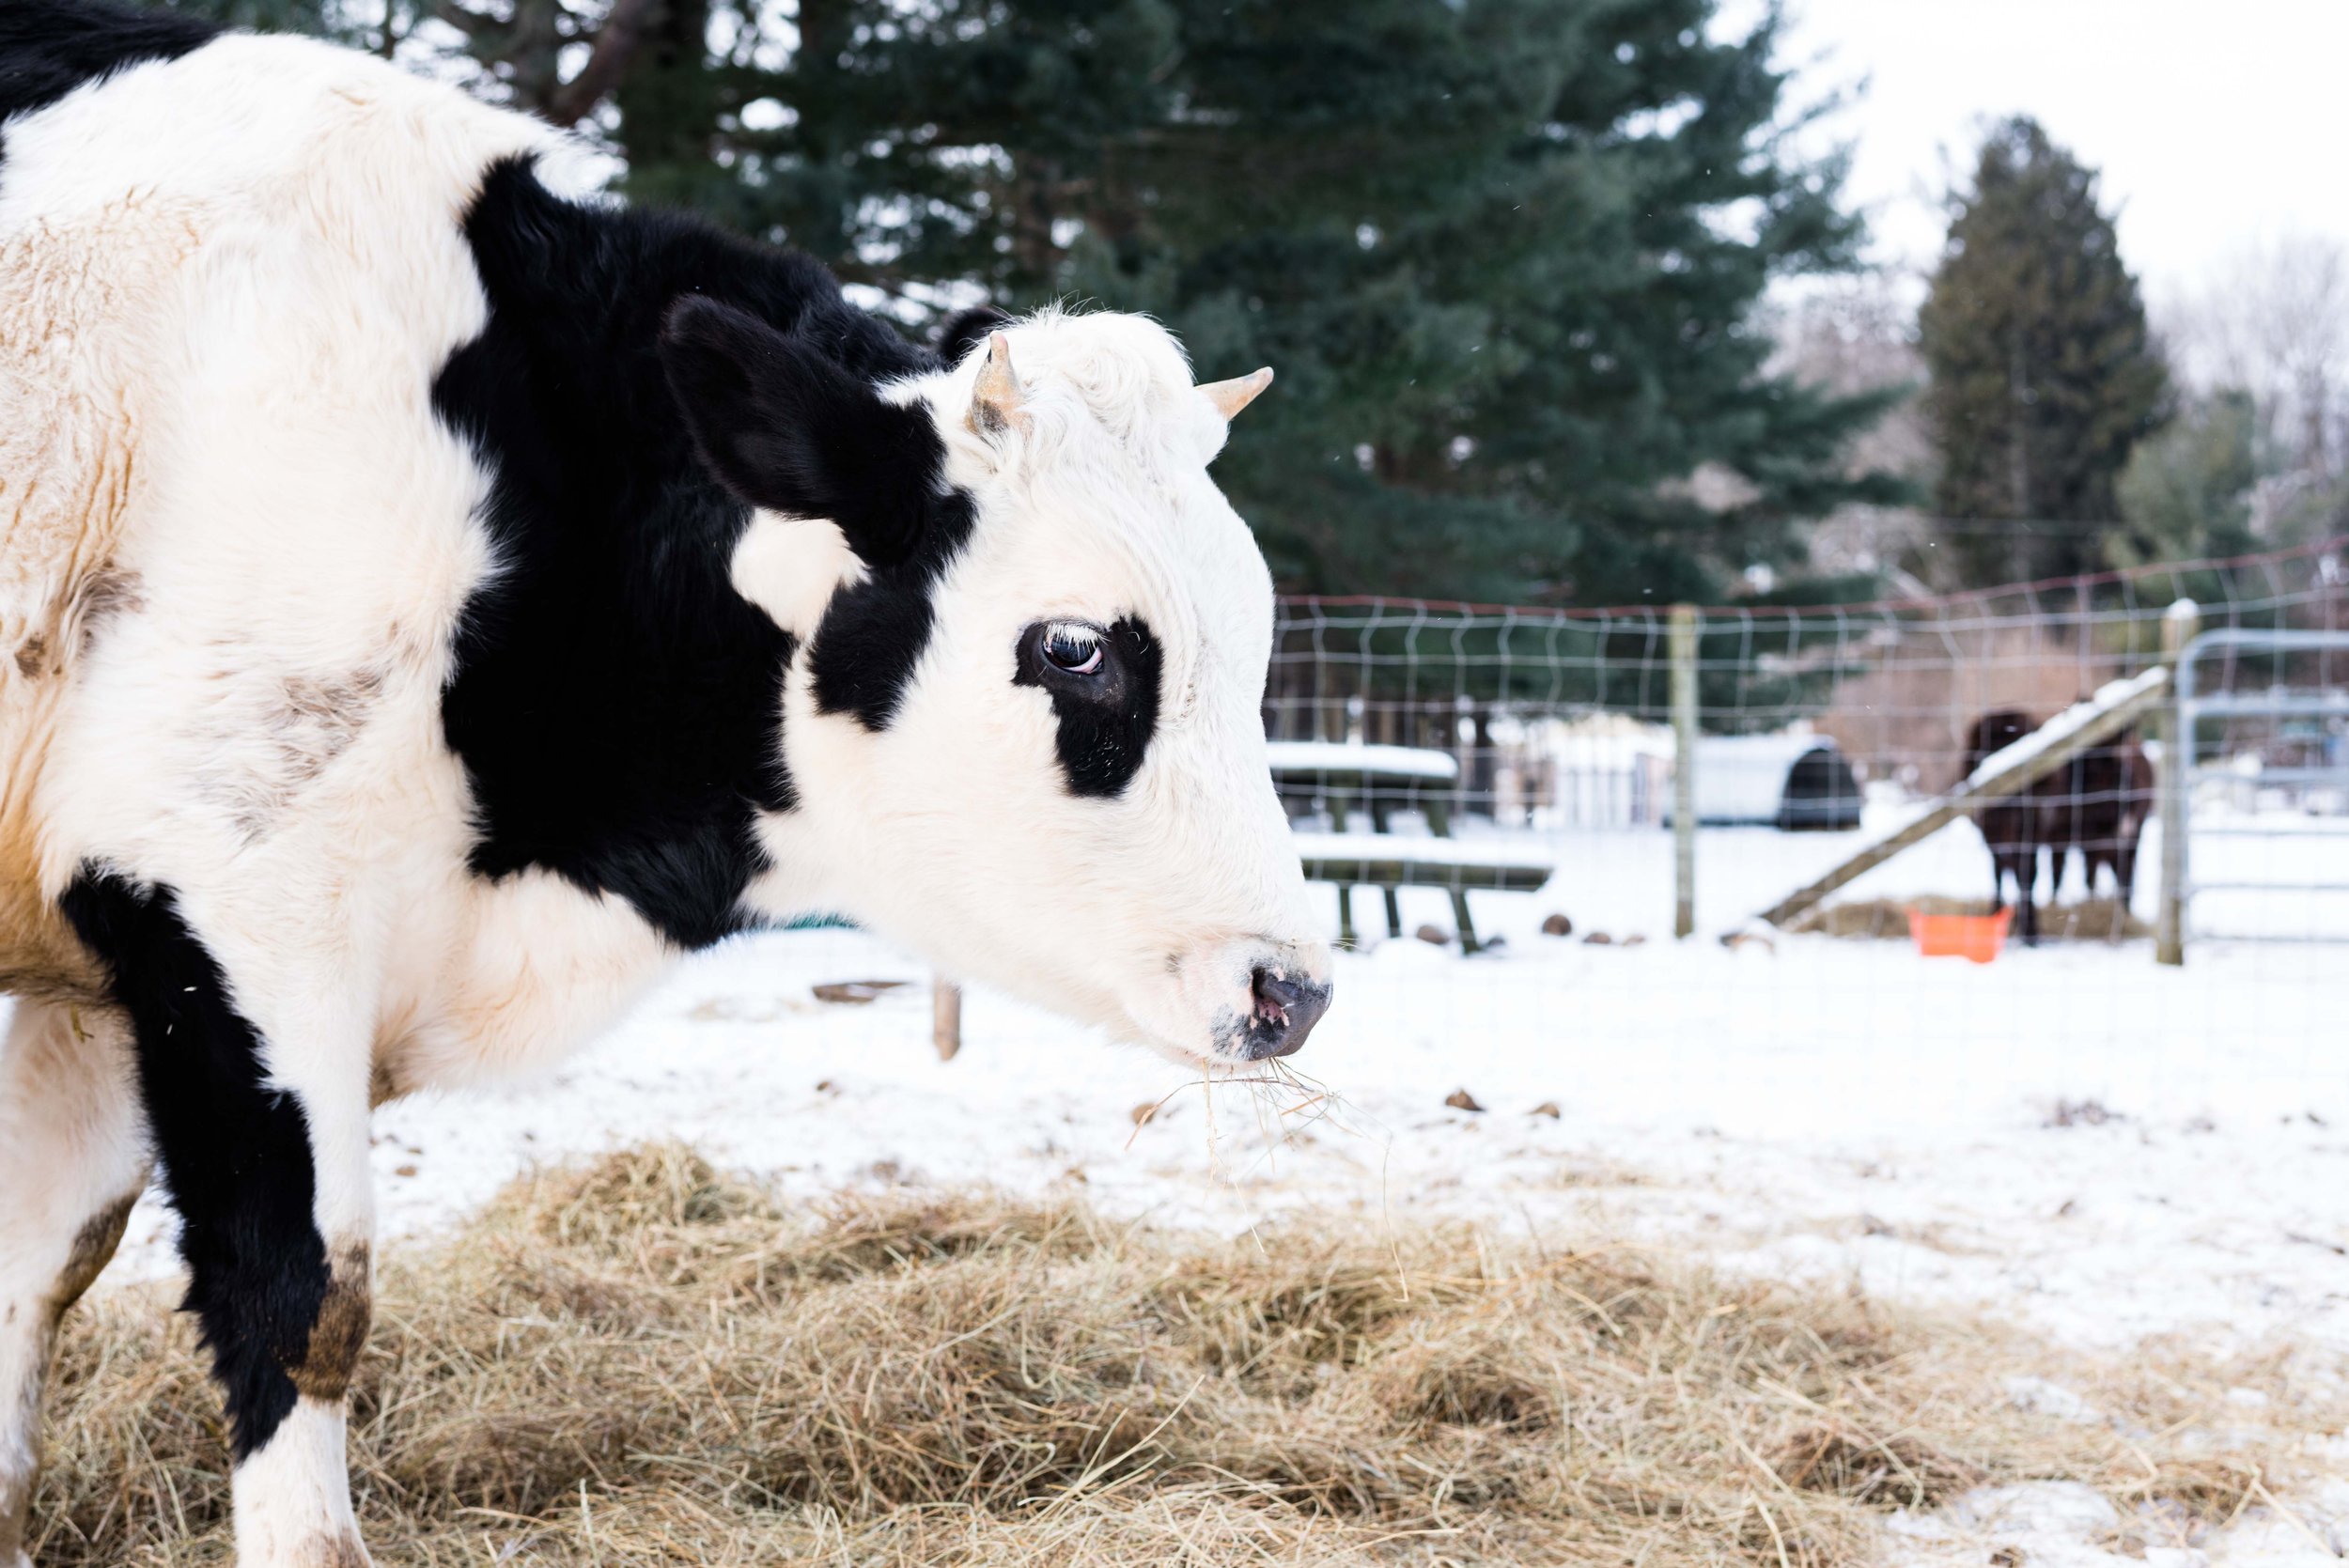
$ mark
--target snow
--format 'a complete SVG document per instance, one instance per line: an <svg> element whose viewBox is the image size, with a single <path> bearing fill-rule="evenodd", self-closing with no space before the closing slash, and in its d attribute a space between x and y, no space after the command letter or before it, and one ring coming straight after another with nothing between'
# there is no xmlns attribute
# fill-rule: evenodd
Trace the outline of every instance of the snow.
<svg viewBox="0 0 2349 1568"><path fill-rule="evenodd" d="M1984 758L1964 781L1967 787L1978 786L2045 753L2048 748L2068 737L2096 719L2139 696L2166 685L2170 677L2168 666L2154 665L2132 676L2107 683L2090 697L2068 707L2041 725Z"/></svg>
<svg viewBox="0 0 2349 1568"><path fill-rule="evenodd" d="M2245 812L2228 804L2197 802L2190 834L2187 873L2189 933L2206 939L2219 936L2295 939L2314 931L2349 936L2349 825L2341 817L2315 817L2282 812ZM2338 959L2349 969L2349 950L2335 949Z"/></svg>
<svg viewBox="0 0 2349 1568"><path fill-rule="evenodd" d="M1501 954L1471 959L1408 939L1338 958L1336 1007L1297 1063L1340 1096L1338 1111L1280 1145L1240 1088L1207 1093L1184 1070L983 990L968 997L962 1057L942 1064L929 1052L927 990L917 983L860 1007L817 1002L812 984L865 977L925 982L921 967L861 932L811 930L741 939L684 965L629 1018L544 1083L391 1105L378 1115L383 1225L394 1235L447 1224L531 1161L653 1138L682 1137L805 1193L883 1175L1042 1188L1081 1178L1107 1209L1227 1229L1295 1203L1480 1215L1510 1226L1601 1222L1755 1271L1857 1281L1891 1296L1983 1306L2068 1341L2115 1346L2174 1331L2244 1343L2294 1338L2349 1362L2349 954L2325 945L2196 944L2182 970L2155 967L2146 943L2011 946L1989 967L1920 957L1906 943L1787 936L1729 951L1710 936L1843 855L1887 814L1853 834L1711 829L1699 834L1699 938L1672 942L1671 834L1640 829L1536 839L1560 869L1541 894L1471 893L1482 933L1508 939ZM1985 893L1986 855L1963 823L1855 882L1850 896ZM1511 834L1434 839L1377 838L1379 852L1523 854ZM133 1227L138 1273L164 1267L163 1215L150 1205ZM1449 924L1444 890L1404 888L1405 924ZM2349 862L2349 836L2306 833L2289 847ZM1136 1132L1131 1110L1172 1094L1165 1114ZM1465 1086L1490 1114L1450 1111L1443 1097ZM1572 914L1573 939L1539 934L1551 910ZM1316 885L1333 927L1336 890Z"/></svg>
<svg viewBox="0 0 2349 1568"><path fill-rule="evenodd" d="M1389 777L1452 782L1458 778L1458 762L1452 754L1433 750L1389 745L1293 740L1277 740L1267 743L1273 773L1286 777L1323 772L1363 772Z"/></svg>
<svg viewBox="0 0 2349 1568"><path fill-rule="evenodd" d="M2176 1521L2150 1509L2127 1517L2093 1490L2077 1483L2034 1482L1975 1489L1931 1514L1900 1513L1890 1523L1891 1560L1905 1568L1974 1568L1999 1548L2034 1568L2222 1568L2236 1564L2273 1568L2333 1568L2349 1550L2349 1483L2324 1483L2297 1500L2289 1518L2269 1506L2248 1507L2240 1516L2188 1541Z"/></svg>
<svg viewBox="0 0 2349 1568"><path fill-rule="evenodd" d="M2349 955L2340 945L2195 942L2184 969L2155 966L2148 942L2011 946L1990 966L1922 958L1906 943L1783 936L1730 949L1715 939L1915 808L1874 803L1855 832L1700 831L1696 939L1672 942L1672 834L1655 828L1548 835L1377 836L1377 854L1543 855L1558 871L1540 894L1471 893L1480 931L1507 944L1476 959L1406 938L1337 957L1336 1006L1295 1064L1328 1087L1259 1100L984 990L966 998L962 1055L936 1060L924 969L864 933L822 929L742 938L685 964L622 1023L542 1083L396 1103L379 1113L376 1172L386 1234L426 1234L461 1218L528 1164L647 1140L682 1138L800 1196L901 1181L1082 1190L1105 1212L1232 1233L1297 1204L1391 1217L1467 1216L1516 1235L1605 1231L1741 1272L1858 1286L1884 1298L1981 1309L2067 1343L2120 1350L2169 1334L2217 1350L2288 1345L2310 1379L2349 1379ZM1979 1563L1983 1542L2022 1543L2029 1562L2108 1568L2109 1527L2073 1493L2026 1488L1903 1522L1899 1547L1918 1563ZM2339 819L2259 818L2264 836L2196 841L2198 876L2349 881L2349 832ZM1962 822L1854 882L1846 898L1987 894L1987 854ZM2148 1547L2163 1568L2296 1568L2310 1543L2257 1508L2191 1550ZM168 1219L151 1200L138 1211L118 1279L168 1270ZM2277 922L2349 936L2349 898L2310 893ZM860 1007L817 1001L812 984L872 978L914 982ZM1449 923L1443 889L1404 888L1405 925ZM2349 1492L2293 1504L2317 1529L2349 1531ZM2098 1419L2052 1385L2014 1394L2052 1414ZM1572 938L1539 933L1551 911L1572 915ZM2137 890L2140 915L2154 904L2150 868ZM1315 885L1332 931L1337 892ZM1466 1088L1485 1112L1445 1106Z"/></svg>
<svg viewBox="0 0 2349 1568"><path fill-rule="evenodd" d="M1441 838L1423 835L1343 833L1299 831L1293 835L1300 859L1310 862L1358 861L1364 862L1388 862L1441 866L1468 866L1552 871L1560 862L1556 850L1542 839L1492 834L1462 838Z"/></svg>
<svg viewBox="0 0 2349 1568"><path fill-rule="evenodd" d="M1814 751L1836 752L1832 738L1800 730L1749 736L1702 737L1697 741L1694 811L1700 824L1768 824L1777 821L1795 764Z"/></svg>

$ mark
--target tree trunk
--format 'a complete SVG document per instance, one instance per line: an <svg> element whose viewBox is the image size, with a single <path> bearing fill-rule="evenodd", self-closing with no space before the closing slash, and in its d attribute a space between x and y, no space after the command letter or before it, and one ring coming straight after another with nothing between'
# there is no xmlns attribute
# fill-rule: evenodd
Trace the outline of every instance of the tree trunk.
<svg viewBox="0 0 2349 1568"><path fill-rule="evenodd" d="M1056 273L1059 249L1052 236L1056 198L1062 173L1058 161L1036 156L1016 172L1014 181L1013 234L1015 260L1022 274L1021 281L1029 288L1049 289Z"/></svg>
<svg viewBox="0 0 2349 1568"><path fill-rule="evenodd" d="M629 163L627 188L637 199L689 206L711 175L710 138L716 120L711 73L706 69L709 0L654 0L634 18L638 32L630 47L627 69L617 79L614 95L621 116L618 136Z"/></svg>
<svg viewBox="0 0 2349 1568"><path fill-rule="evenodd" d="M2029 382L2022 335L2018 329L2009 343L2009 367L2010 425L2009 429L2009 516L2016 520L2032 516L2028 440L2030 419Z"/></svg>

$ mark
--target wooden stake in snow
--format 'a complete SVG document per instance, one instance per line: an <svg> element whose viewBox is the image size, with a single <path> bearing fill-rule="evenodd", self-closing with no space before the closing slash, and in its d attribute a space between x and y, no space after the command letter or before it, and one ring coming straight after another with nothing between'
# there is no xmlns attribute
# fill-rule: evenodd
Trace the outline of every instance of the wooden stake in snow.
<svg viewBox="0 0 2349 1568"><path fill-rule="evenodd" d="M1867 846L1764 913L1762 920L1787 930L1831 893L1964 815L1971 815L1987 803L2027 788L2057 770L2077 753L2123 732L2163 701L2170 688L2170 670L2158 664L2128 679L2113 682L1986 759L1961 784L1906 826Z"/></svg>
<svg viewBox="0 0 2349 1568"><path fill-rule="evenodd" d="M961 1048L961 994L958 986L941 977L934 977L934 1002L933 1045L941 1061L953 1061Z"/></svg>
<svg viewBox="0 0 2349 1568"><path fill-rule="evenodd" d="M1672 608L1669 625L1672 717L1674 735L1673 811L1675 896L1674 936L1683 939L1693 933L1696 831L1695 798L1696 746L1698 731L1698 628L1696 608L1684 604Z"/></svg>
<svg viewBox="0 0 2349 1568"><path fill-rule="evenodd" d="M2173 705L2163 738L2156 802L2162 832L2161 877L2156 936L2156 963L2171 966L2183 965L2185 884L2187 844L2187 795L2195 737L2186 733L2177 707ZM2164 661L2174 669L2185 648L2200 630L2199 608L2192 599L2181 598L2171 604L2162 622Z"/></svg>

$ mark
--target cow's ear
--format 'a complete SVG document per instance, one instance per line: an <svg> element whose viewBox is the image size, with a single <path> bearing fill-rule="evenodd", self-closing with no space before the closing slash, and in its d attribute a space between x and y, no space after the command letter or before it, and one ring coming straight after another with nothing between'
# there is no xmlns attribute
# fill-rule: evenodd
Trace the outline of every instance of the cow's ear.
<svg viewBox="0 0 2349 1568"><path fill-rule="evenodd" d="M740 310L700 296L687 296L670 306L660 344L664 370L700 458L723 487L753 505L786 514L832 520L859 557L878 567L905 559L927 525L944 450L924 404L895 405L807 344Z"/></svg>
<svg viewBox="0 0 2349 1568"><path fill-rule="evenodd" d="M946 320L939 331L935 346L936 351L948 366L957 365L975 348L987 342L990 333L1012 325L1012 318L993 305L982 304L959 311Z"/></svg>

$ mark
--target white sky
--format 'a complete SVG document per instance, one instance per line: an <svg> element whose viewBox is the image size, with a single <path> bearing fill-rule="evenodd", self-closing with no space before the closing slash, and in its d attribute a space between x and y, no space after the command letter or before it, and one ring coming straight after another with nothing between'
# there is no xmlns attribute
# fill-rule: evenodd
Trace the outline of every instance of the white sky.
<svg viewBox="0 0 2349 1568"><path fill-rule="evenodd" d="M2036 116L2055 139L2101 173L2106 209L2118 208L2123 254L2156 299L2200 283L2243 243L2294 231L2349 238L2349 0L1790 0L1784 60L1803 64L1797 94L1865 79L1866 92L1827 128L1855 147L1849 194L1869 212L1880 261L1923 268L1937 256L1945 222L1935 198L1950 169L1968 170L1983 121L2016 110ZM1755 0L1730 0L1723 23L1750 22Z"/></svg>

